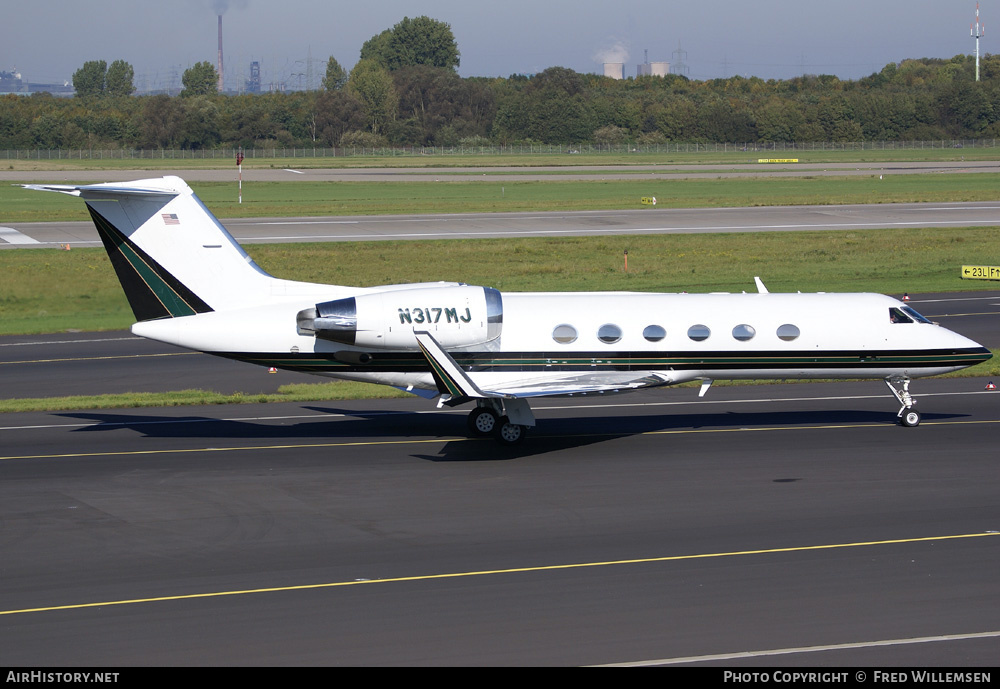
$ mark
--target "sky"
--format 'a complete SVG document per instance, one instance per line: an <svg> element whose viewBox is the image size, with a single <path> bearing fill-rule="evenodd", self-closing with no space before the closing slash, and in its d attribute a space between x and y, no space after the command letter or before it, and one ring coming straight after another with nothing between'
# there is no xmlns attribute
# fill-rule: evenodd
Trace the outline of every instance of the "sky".
<svg viewBox="0 0 1000 689"><path fill-rule="evenodd" d="M450 24L461 54L460 74L465 77L531 74L556 65L582 72L603 73L603 62L625 62L624 76L635 76L636 65L645 61L687 64L687 76L699 80L733 76L785 79L802 74L833 74L843 79L858 79L902 59L974 54L976 41L968 33L977 8L970 0L836 0L829 2L778 0L718 0L714 2L631 0L620 5L604 0L511 0L487 3L470 0L380 0L348 3L325 0L55 0L40 2L5 0L0 25L0 70L19 72L26 82L63 84L85 61L124 59L134 66L138 90L180 82L182 72L198 61L217 62L217 14L223 13L225 88L237 91L249 75L250 61L260 61L263 84L282 82L292 89L319 83L331 54L348 70L357 62L362 43L405 18L425 15ZM981 23L1000 22L1000 2L983 1L980 11ZM991 38L980 39L980 55L991 52Z"/></svg>

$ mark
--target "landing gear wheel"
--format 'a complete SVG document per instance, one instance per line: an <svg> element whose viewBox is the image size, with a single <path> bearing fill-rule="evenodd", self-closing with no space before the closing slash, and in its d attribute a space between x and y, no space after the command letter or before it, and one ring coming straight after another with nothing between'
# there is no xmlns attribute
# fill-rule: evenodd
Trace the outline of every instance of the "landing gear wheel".
<svg viewBox="0 0 1000 689"><path fill-rule="evenodd" d="M488 436L494 433L498 425L498 416L493 410L486 407L477 407L471 411L467 418L467 422L469 429L474 435L481 436Z"/></svg>
<svg viewBox="0 0 1000 689"><path fill-rule="evenodd" d="M522 441L524 437L526 428L525 426L511 423L505 415L498 423L494 432L497 440L506 445L515 445Z"/></svg>
<svg viewBox="0 0 1000 689"><path fill-rule="evenodd" d="M911 410L907 410L900 418L901 425L908 427L914 427L918 426L921 420L921 416L918 412Z"/></svg>

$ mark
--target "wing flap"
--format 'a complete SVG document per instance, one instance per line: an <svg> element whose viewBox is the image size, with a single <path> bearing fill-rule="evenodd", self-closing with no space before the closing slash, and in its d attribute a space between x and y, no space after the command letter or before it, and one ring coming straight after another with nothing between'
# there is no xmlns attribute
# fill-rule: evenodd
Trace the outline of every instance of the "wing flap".
<svg viewBox="0 0 1000 689"><path fill-rule="evenodd" d="M646 388L660 387L677 383L666 374L656 373L638 376L633 372L622 372L618 374L580 374L558 375L547 378L536 378L520 381L513 381L499 385L492 385L482 389L485 395L491 397L525 398L567 396L594 394L612 394Z"/></svg>

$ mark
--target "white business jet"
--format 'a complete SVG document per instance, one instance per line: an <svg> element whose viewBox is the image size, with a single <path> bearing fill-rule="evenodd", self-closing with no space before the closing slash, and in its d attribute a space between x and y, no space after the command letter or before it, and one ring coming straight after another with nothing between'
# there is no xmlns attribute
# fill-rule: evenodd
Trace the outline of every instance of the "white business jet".
<svg viewBox="0 0 1000 689"><path fill-rule="evenodd" d="M502 293L492 288L456 283L419 283L364 288L298 282L274 278L261 270L180 177L92 185L23 185L30 189L60 192L84 198L136 317L132 332L141 337L259 365L397 387L451 406L474 402L468 421L472 434L494 436L504 443L517 443L536 421L528 403L532 397L607 394L701 380L700 396L718 379L882 378L901 405L897 416L903 426L916 426L921 419L909 390L910 379L955 371L990 359L990 351L977 343L929 321L903 302L879 294L771 294L757 278L757 293L730 294L580 293Z"/></svg>

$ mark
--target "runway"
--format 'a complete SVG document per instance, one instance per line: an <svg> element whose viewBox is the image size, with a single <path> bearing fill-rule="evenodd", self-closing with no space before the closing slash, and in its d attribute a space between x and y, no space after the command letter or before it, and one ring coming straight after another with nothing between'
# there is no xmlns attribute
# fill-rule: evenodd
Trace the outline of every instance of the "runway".
<svg viewBox="0 0 1000 689"><path fill-rule="evenodd" d="M412 240L425 239L570 236L718 232L801 231L840 229L896 229L910 227L1000 226L1000 203L973 202L728 208L670 209L649 207L633 210L543 213L504 213L220 219L241 244L284 242ZM429 167L321 169L246 169L243 178L246 183L302 180L327 182L376 181L524 181L770 177L919 174L994 173L1000 170L999 161L757 164L761 155L750 151L746 164L579 166L541 167L492 166L465 168ZM236 170L125 170L0 171L0 182L89 183L124 181L174 174L190 182L236 181ZM92 222L6 222L0 216L0 249L101 245Z"/></svg>
<svg viewBox="0 0 1000 689"><path fill-rule="evenodd" d="M921 227L991 227L1000 225L1000 202L972 202L968 203L935 203L682 209L656 209L543 213L499 213L436 215L226 219L220 221L241 244L313 242L581 236L605 236L623 234L666 234L894 229ZM0 233L0 249L51 248L68 244L73 247L100 246L100 241L92 222L49 222L45 223L6 223L16 234Z"/></svg>
<svg viewBox="0 0 1000 689"><path fill-rule="evenodd" d="M1000 408L978 380L921 381L924 424L913 430L893 425L894 405L879 382L716 388L702 401L692 389L539 405L540 429L517 451L463 437L463 410L438 411L418 400L8 415L0 418L0 540L4 585L0 590L0 645L9 666L254 665L565 665L702 663L706 664L992 666L1000 649L994 604L1000 549L995 457Z"/></svg>

